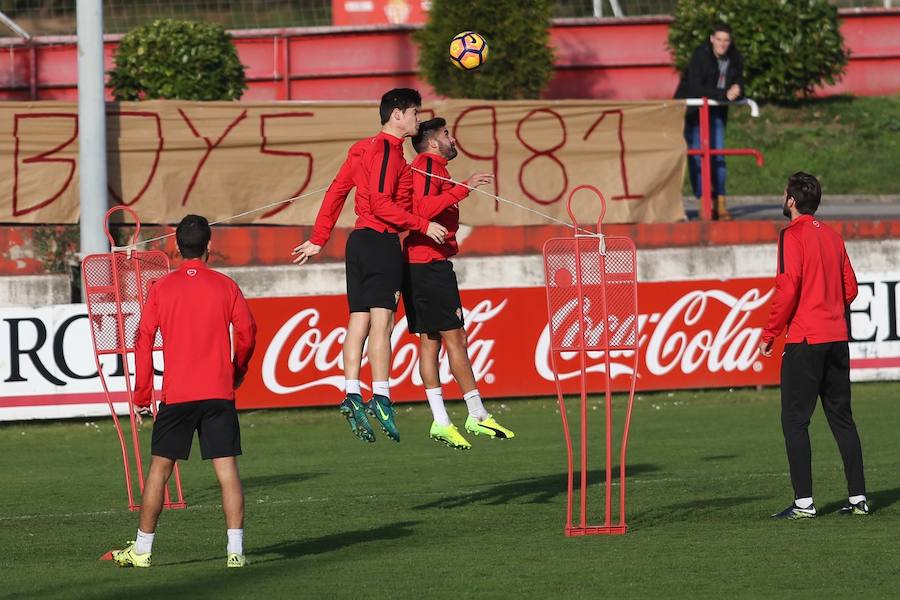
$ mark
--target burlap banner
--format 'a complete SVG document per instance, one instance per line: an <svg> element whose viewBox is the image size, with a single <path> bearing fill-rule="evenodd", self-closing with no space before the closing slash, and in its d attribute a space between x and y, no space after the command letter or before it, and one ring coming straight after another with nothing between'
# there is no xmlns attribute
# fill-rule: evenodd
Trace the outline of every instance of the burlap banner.
<svg viewBox="0 0 900 600"><path fill-rule="evenodd" d="M378 113L375 103L250 103L155 101L108 105L109 202L134 206L145 223L173 223L190 211L218 220L305 192L327 187L353 142L379 130ZM423 119L435 115L446 118L461 153L448 167L459 180L478 170L497 173L496 185L488 191L568 221L564 204L570 190L583 183L598 186L608 198L606 222L672 222L684 217L680 193L686 154L682 134L683 104L678 102L519 101L503 102L456 100L426 104ZM72 103L38 102L0 104L0 221L26 223L70 223L78 220L78 135L76 106ZM462 204L462 221L471 225L519 225L545 223L539 216L477 194ZM318 194L242 218L238 222L285 224L312 224L323 194ZM586 196L577 210L586 223L596 218L596 208ZM347 204L340 224L352 225L352 203ZM408 159L414 150L407 144Z"/></svg>

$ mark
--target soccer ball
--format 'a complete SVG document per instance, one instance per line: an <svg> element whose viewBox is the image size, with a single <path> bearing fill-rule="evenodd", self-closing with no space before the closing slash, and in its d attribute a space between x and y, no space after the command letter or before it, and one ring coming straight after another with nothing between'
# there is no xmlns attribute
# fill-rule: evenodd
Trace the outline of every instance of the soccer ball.
<svg viewBox="0 0 900 600"><path fill-rule="evenodd" d="M477 69L487 61L489 50L488 43L482 35L472 31L468 31L457 34L452 40L449 49L451 61L456 67L469 71Z"/></svg>

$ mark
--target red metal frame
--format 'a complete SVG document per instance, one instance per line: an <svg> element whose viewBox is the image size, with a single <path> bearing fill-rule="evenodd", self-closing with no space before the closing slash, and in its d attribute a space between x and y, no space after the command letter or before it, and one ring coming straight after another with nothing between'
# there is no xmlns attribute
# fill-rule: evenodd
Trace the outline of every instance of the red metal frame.
<svg viewBox="0 0 900 600"><path fill-rule="evenodd" d="M627 530L626 517L626 455L638 366L638 321L636 248L629 238L603 236L602 223L607 204L601 192L593 186L581 185L572 190L567 202L567 210L575 227L573 237L549 239L543 247L551 344L550 353L566 444L568 465L566 522L564 530L567 536L624 534ZM603 524L588 524L588 452L588 379L587 356L589 352L603 354L603 383L605 418L605 498ZM610 351L623 353L632 358L628 399L619 450L619 500L618 521L614 524L612 510L613 426ZM577 353L580 361L580 490L579 522L573 525L574 483L574 454L558 360L563 353ZM595 234L582 232L572 209L572 198L581 190L591 191L600 199L601 207ZM569 312L561 309L574 302L577 307L574 323L565 324L560 315Z"/></svg>
<svg viewBox="0 0 900 600"><path fill-rule="evenodd" d="M395 26L282 28L231 31L232 39L246 68L249 88L242 99L249 101L285 100L292 97L307 100L376 100L390 87L409 86L419 89L428 100L437 97L429 85L417 77L416 58L418 50L410 34L421 26ZM664 99L679 81L666 43L671 16L615 19L555 19L550 30L550 45L557 50L553 76L542 96L547 99ZM900 29L900 9L840 9L841 31L851 55L842 81L817 91L817 95L849 94L864 96L896 94L900 88L900 47L896 43ZM29 62L29 50L22 39L0 38L0 91L2 100L75 100L77 96L77 42L75 35L34 37L35 60ZM105 70L113 68L113 52L122 35L106 35ZM291 56L283 70L280 37ZM40 73L31 73L32 66L40 65Z"/></svg>
<svg viewBox="0 0 900 600"><path fill-rule="evenodd" d="M764 166L764 157L757 149L712 149L710 143L709 109L708 98L702 97L703 103L699 110L700 130L700 149L688 149L688 156L701 156L701 200L700 215L703 220L712 220L711 168L711 156L716 155L747 155L754 156L758 167Z"/></svg>
<svg viewBox="0 0 900 600"><path fill-rule="evenodd" d="M138 307L143 306L145 290L155 278L169 272L169 260L165 252L132 250L140 232L140 222L135 212L127 206L119 205L108 210L105 217L106 236L113 247L113 252L86 256L82 262L83 290L89 318L96 365L120 444L129 509L136 512L142 506L135 502L132 481L131 459L120 420L117 414L101 363L101 355L118 355L123 367L131 431L131 447L141 493L144 485L143 466L140 438L134 410L134 399L128 355L134 352L134 336L129 334L126 319L133 323L141 316L125 310L122 303L136 301ZM136 223L129 249L117 249L109 228L109 219L112 214L120 211L129 213ZM164 507L172 509L186 508L177 463L174 468L174 480L177 497L173 502L168 487L165 490ZM104 317L115 317L115 344L110 344L108 339L101 339L104 326ZM151 405L151 413L155 420L157 408L155 400ZM111 301L115 312L101 310L101 305L108 308ZM153 351L163 350L162 343L155 343ZM95 273L100 273L101 282L96 280Z"/></svg>

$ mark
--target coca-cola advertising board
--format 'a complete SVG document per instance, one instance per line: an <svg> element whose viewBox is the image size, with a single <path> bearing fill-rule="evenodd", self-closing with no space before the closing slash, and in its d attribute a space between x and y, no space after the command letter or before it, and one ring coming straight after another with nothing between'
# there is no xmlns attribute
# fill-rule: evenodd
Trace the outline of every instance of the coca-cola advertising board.
<svg viewBox="0 0 900 600"><path fill-rule="evenodd" d="M639 356L636 387L641 390L776 385L779 379L780 344L771 360L759 356L758 346L769 309L772 278L639 283ZM109 414L95 366L84 304L49 307L0 309L0 420L68 417ZM247 377L237 396L239 409L337 404L342 395L342 351L347 315L344 295L251 299L249 303L259 325L256 351ZM556 394L550 356L545 288L527 288L462 290L471 361L481 393L488 398L544 396ZM900 320L897 303L900 279L896 274L860 275L860 295L853 304L851 354L854 380L900 378ZM392 334L391 397L400 402L423 400L416 341L408 332L402 311ZM610 355L612 388L626 390L632 375L627 355ZM124 401L124 369L114 357L104 357L103 369L117 400ZM579 363L575 355L563 355L557 363L566 391L577 392ZM600 353L587 355L588 383L593 391L603 390L605 361ZM447 398L460 397L443 354L440 371ZM369 384L368 363L364 356L363 383ZM565 323L577 319L575 312L558 316Z"/></svg>

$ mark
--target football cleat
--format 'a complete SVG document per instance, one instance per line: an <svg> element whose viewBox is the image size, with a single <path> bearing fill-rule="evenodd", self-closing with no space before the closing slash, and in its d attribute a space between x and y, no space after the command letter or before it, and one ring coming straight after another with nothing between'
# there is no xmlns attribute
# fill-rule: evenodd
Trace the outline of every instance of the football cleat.
<svg viewBox="0 0 900 600"><path fill-rule="evenodd" d="M795 504L793 504L780 512L772 514L771 517L778 519L791 520L807 518L815 518L817 513L814 504L807 508L800 508Z"/></svg>
<svg viewBox="0 0 900 600"><path fill-rule="evenodd" d="M362 398L359 394L349 393L340 405L340 411L345 417L353 433L362 440L370 443L375 442L375 437L374 432L366 416Z"/></svg>
<svg viewBox="0 0 900 600"><path fill-rule="evenodd" d="M489 414L485 419L480 421L469 415L465 424L465 430L476 435L486 435L493 438L500 439L510 439L515 437L514 432L502 426Z"/></svg>
<svg viewBox="0 0 900 600"><path fill-rule="evenodd" d="M119 567L130 567L147 568L151 566L151 553L139 554L135 553L135 541L129 541L127 547L121 550L115 550L111 552L112 558Z"/></svg>
<svg viewBox="0 0 900 600"><path fill-rule="evenodd" d="M244 555L235 553L228 553L226 563L226 568L241 568L247 565L246 559Z"/></svg>
<svg viewBox="0 0 900 600"><path fill-rule="evenodd" d="M839 514L854 515L863 515L861 516L869 515L870 511L867 501L863 500L855 504L848 504L839 510Z"/></svg>
<svg viewBox="0 0 900 600"><path fill-rule="evenodd" d="M470 450L471 444L459 432L457 428L452 424L445 426L440 426L437 422L433 422L430 429L430 435L431 439L441 442L452 448L462 450Z"/></svg>
<svg viewBox="0 0 900 600"><path fill-rule="evenodd" d="M397 442L401 440L394 419L394 410L389 398L376 394L366 405L366 412L378 422L388 437Z"/></svg>

